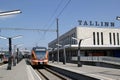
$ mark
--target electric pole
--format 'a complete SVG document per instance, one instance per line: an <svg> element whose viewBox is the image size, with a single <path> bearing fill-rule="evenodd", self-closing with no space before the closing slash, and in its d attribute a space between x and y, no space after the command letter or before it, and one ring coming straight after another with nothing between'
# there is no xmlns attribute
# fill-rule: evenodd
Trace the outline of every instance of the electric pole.
<svg viewBox="0 0 120 80"><path fill-rule="evenodd" d="M58 22L58 18L56 19L57 27L57 44L59 44L59 29ZM58 59L57 57L58 61L57 61L59 64L59 46L57 46L57 55Z"/></svg>

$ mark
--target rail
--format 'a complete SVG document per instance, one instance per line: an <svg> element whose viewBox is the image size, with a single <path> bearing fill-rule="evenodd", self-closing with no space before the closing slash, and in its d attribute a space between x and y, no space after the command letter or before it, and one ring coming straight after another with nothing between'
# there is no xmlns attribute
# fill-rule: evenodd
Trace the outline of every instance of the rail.
<svg viewBox="0 0 120 80"><path fill-rule="evenodd" d="M85 61L96 62L101 62L115 64L120 65L120 58L113 57L101 56L95 56L83 57L82 55L81 60L81 61ZM72 57L72 61L77 61L77 57Z"/></svg>
<svg viewBox="0 0 120 80"><path fill-rule="evenodd" d="M42 80L72 80L69 78L65 76L63 76L62 74L58 73L46 67L44 67L43 69L38 69L36 70L38 74L41 76ZM39 74L39 73L41 73ZM40 74L41 74L41 75Z"/></svg>

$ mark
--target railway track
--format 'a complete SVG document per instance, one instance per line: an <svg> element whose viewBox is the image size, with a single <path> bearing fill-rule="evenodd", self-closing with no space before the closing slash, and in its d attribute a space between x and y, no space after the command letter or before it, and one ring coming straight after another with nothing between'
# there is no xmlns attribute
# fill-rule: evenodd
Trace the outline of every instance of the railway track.
<svg viewBox="0 0 120 80"><path fill-rule="evenodd" d="M36 71L38 74L42 79L43 80L71 80L71 79L56 72L46 67L42 68L44 69L36 69Z"/></svg>

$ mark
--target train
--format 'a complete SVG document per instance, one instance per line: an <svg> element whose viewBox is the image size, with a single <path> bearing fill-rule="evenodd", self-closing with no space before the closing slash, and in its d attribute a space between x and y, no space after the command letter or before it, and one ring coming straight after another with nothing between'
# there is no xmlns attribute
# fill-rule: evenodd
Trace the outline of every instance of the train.
<svg viewBox="0 0 120 80"><path fill-rule="evenodd" d="M33 47L31 52L30 63L32 66L36 66L43 65L41 66L46 65L48 64L48 51L46 47Z"/></svg>
<svg viewBox="0 0 120 80"><path fill-rule="evenodd" d="M4 54L3 57L3 63L8 63L9 54Z"/></svg>

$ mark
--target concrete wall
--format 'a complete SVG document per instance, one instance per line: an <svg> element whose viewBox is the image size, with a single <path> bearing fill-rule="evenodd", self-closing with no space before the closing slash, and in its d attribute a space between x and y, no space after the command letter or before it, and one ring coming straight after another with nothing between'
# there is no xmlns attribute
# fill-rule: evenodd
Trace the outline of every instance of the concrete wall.
<svg viewBox="0 0 120 80"><path fill-rule="evenodd" d="M103 33L103 45L114 45L114 41L113 34L115 34L115 44L117 45L118 44L117 35L117 33L120 38L120 35L120 29L118 28L102 28L88 27L77 27L77 38L82 39L84 39L81 44L84 45L93 45L93 32L95 32L95 39L96 43L95 41L96 45L98 40L96 39L98 38L97 33L99 34L99 45L102 45L101 40L101 33ZM111 38L112 44L110 44L110 40L109 33L111 33ZM119 38L119 43L120 41L120 40Z"/></svg>

